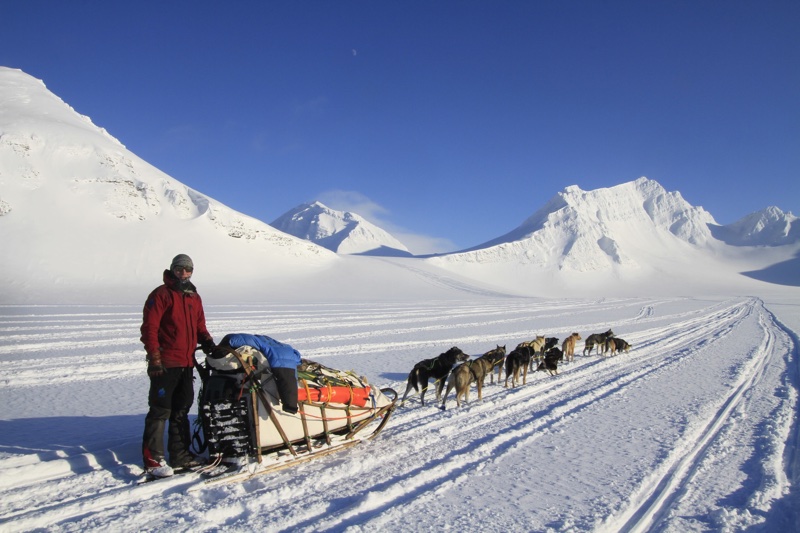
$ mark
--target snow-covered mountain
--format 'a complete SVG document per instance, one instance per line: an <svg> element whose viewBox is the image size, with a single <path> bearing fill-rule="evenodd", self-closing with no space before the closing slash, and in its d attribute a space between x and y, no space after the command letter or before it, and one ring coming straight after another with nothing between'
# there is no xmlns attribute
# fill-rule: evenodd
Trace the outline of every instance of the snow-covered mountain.
<svg viewBox="0 0 800 533"><path fill-rule="evenodd" d="M708 226L715 223L713 217L703 209L689 205L678 192L668 192L657 182L644 177L635 181L609 188L585 191L574 185L560 192L518 227L505 235L455 255L468 260L471 256L496 261L514 261L571 271L588 271L603 270L616 266L637 266L639 262L635 249L644 242L655 243L662 246L673 241L680 241L697 245L705 245L713 238Z"/></svg>
<svg viewBox="0 0 800 533"><path fill-rule="evenodd" d="M772 206L763 210L752 213L729 225L723 226L712 226L711 231L716 238L733 246L778 246L796 243L800 240L800 220L790 212L785 213L779 208Z"/></svg>
<svg viewBox="0 0 800 533"><path fill-rule="evenodd" d="M549 296L667 293L695 293L717 287L749 290L751 278L797 286L800 243L795 216L770 208L729 226L718 226L710 214L646 178L605 189L585 191L576 186L567 187L514 230L497 239L465 251L428 258L386 256L408 255L403 243L356 215L332 211L318 202L295 210L273 222L292 235L234 210L168 176L126 149L123 144L47 90L44 83L16 69L0 69L0 303L62 303L139 301L161 281L161 273L176 253L187 253L196 261L194 280L204 295L216 295L215 301L286 301L354 298L442 298L503 293Z"/></svg>
<svg viewBox="0 0 800 533"><path fill-rule="evenodd" d="M272 226L284 232L315 243L337 253L346 254L355 254L405 256L410 255L407 247L389 233L366 220L359 215L351 212L333 210L320 202L316 201L308 204L303 204L285 213L272 222Z"/></svg>
<svg viewBox="0 0 800 533"><path fill-rule="evenodd" d="M225 280L231 284L269 278L277 272L301 274L325 268L339 259L327 250L281 232L263 222L237 212L175 180L130 152L116 139L47 90L44 83L16 69L0 68L0 249L0 291L3 301L26 301L51 292L66 290L74 302L86 291L113 294L127 286L154 287L161 282L161 273L176 253L187 253L195 259L197 285L204 287L203 280Z"/></svg>
<svg viewBox="0 0 800 533"><path fill-rule="evenodd" d="M714 286L723 283L731 283L745 270L754 271L788 258L796 251L798 239L791 236L797 231L783 228L784 244L794 243L794 247L784 247L780 252L738 249L722 242L719 235L726 232L738 235L745 233L745 226L753 235L755 223L719 227L708 212L685 201L679 192L668 192L655 181L643 177L614 187L585 191L576 186L567 187L514 230L498 238L470 249L429 259L430 263L470 277L479 277L491 269L503 282L503 286L540 285L546 290L556 287L558 292L576 288L587 291L600 286L616 285L622 290L640 290L643 285L653 284L668 289L685 280L690 280L698 287ZM779 224L760 224L760 240L747 244L766 244L777 232L765 231ZM745 244L743 237L735 244Z"/></svg>

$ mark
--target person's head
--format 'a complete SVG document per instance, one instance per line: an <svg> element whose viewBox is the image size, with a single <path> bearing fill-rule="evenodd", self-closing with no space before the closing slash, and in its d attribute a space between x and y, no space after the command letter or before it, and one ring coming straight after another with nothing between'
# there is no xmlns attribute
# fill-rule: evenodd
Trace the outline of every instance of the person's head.
<svg viewBox="0 0 800 533"><path fill-rule="evenodd" d="M182 281L188 280L191 276L193 271L193 261L187 254L179 254L173 258L170 268L170 270L176 278Z"/></svg>

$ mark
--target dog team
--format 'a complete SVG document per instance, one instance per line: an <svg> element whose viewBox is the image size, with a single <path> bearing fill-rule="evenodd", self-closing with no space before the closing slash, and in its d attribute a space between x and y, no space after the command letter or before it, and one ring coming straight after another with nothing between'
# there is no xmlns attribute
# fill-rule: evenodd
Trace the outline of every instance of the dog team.
<svg viewBox="0 0 800 533"><path fill-rule="evenodd" d="M455 389L457 406L461 406L461 400L467 403L471 384L476 383L478 399L482 401L482 390L486 376L490 376L490 383L494 384L494 372L496 368L499 385L503 369L506 373L504 386L508 387L509 378L513 389L520 381L525 385L528 371L545 371L552 376L558 375L558 362L573 362L577 342L583 338L576 332L567 337L558 348L559 338L553 337L537 336L534 340L520 343L514 350L506 355L506 347L498 345L493 349L474 359L455 346L435 358L419 361L409 373L407 387L400 404L402 406L412 389L419 393L422 406L431 378L434 382L437 402L441 401L441 409L445 409L446 400L451 391ZM604 333L592 334L586 338L582 356L590 355L596 346L598 355L615 355L620 352L628 352L632 346L609 330Z"/></svg>

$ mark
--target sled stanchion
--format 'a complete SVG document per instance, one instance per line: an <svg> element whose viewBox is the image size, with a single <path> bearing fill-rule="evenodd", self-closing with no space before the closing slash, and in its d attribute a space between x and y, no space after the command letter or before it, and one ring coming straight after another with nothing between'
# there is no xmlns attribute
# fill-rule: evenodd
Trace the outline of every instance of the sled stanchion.
<svg viewBox="0 0 800 533"><path fill-rule="evenodd" d="M258 412L258 402L257 397L255 391L251 391L251 403L254 407L253 412L253 419L255 438L255 447L257 462L261 463L262 458L260 442L260 424Z"/></svg>
<svg viewBox="0 0 800 533"><path fill-rule="evenodd" d="M330 445L331 443L330 433L328 423L328 418L326 412L325 406L323 404L320 408L320 412L322 416L323 427L325 439L327 444Z"/></svg>
<svg viewBox="0 0 800 533"><path fill-rule="evenodd" d="M308 424L304 407L304 403L300 402L298 406L302 424L303 428L304 437L306 444L307 449L310 451L312 450L312 445L308 428Z"/></svg>
<svg viewBox="0 0 800 533"><path fill-rule="evenodd" d="M302 425L307 448L310 452L312 448L308 427L307 416L304 408L305 402L300 401L298 406L300 410ZM301 382L305 391L307 402L311 397L311 392L308 383L306 379L300 379ZM323 419L323 425L327 444L330 445L330 439L327 433L327 422L324 416L324 408L321 408Z"/></svg>

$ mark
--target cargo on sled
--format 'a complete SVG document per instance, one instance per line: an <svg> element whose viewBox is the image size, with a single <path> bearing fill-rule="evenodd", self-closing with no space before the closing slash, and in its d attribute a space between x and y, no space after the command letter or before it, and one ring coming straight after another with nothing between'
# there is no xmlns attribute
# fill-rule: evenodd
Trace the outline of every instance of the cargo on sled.
<svg viewBox="0 0 800 533"><path fill-rule="evenodd" d="M211 461L245 464L256 461L256 468L247 468L246 477L272 471L317 457L377 436L387 423L395 407L397 394L394 390L374 388L365 378L350 371L336 370L305 359L292 347L264 335L230 334L225 337L214 352L206 358L206 364L198 366L203 384L199 400L199 418L203 436L196 432L193 440L199 452L207 448ZM365 429L376 421L374 429Z"/></svg>

